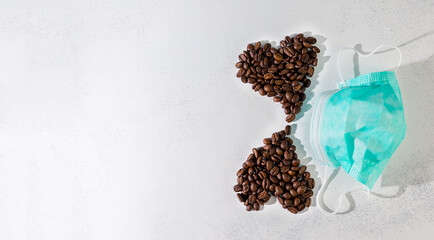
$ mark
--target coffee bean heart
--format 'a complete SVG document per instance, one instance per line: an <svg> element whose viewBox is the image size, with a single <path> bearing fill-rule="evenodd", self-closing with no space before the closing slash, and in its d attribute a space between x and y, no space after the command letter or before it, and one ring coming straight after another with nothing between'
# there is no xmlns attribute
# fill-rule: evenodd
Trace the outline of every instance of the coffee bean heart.
<svg viewBox="0 0 434 240"><path fill-rule="evenodd" d="M282 206L290 212L295 214L307 207L311 206L311 199L315 182L310 173L306 171L306 166L300 165L300 160L295 152L296 148L293 144L293 140L286 136L291 133L291 128L288 124L284 130L274 133L271 138L266 138L263 140L264 146L257 148L253 148L251 153L243 164L241 169L237 173L237 183L234 187L234 191L238 192L237 197L246 207L247 211L255 210L259 210L261 205L263 205L274 195Z"/></svg>
<svg viewBox="0 0 434 240"><path fill-rule="evenodd" d="M286 36L284 40L280 41L280 48L273 48L269 42L262 45L259 41L255 44L248 44L246 49L243 53L239 55L239 62L235 64L238 69L237 75L243 83L250 83L255 91L264 96L273 97L274 102L280 102L287 116L285 121L292 122L295 118L296 114L300 113L303 102L306 98L305 91L312 83L307 77L312 77L314 73L314 68L317 64L317 54L321 50L317 47L312 45L316 43L315 37L305 37L302 33L292 37Z"/></svg>
<svg viewBox="0 0 434 240"><path fill-rule="evenodd" d="M290 212L295 214L311 205L312 190L315 186L315 181L306 170L307 166L302 166L295 151L296 149L291 138L287 137L291 131L289 124L284 130L274 133L271 138L263 139L264 146L252 149L252 152L237 173L237 184L234 189L240 202L243 202L246 207L247 211L257 210L274 195L282 206ZM314 73L314 68L317 64L317 54L321 50L315 46L316 39L312 37L304 37L303 33L293 37L286 36L280 43L279 49L273 47L268 43L263 45L259 42L247 45L247 49L239 57L240 62L236 63L236 67L240 69L236 75L245 83L250 83L255 91L264 96L273 97L274 102L280 102L287 116L285 121L292 122L300 111L306 96L304 92L312 83L307 77L312 77Z"/></svg>

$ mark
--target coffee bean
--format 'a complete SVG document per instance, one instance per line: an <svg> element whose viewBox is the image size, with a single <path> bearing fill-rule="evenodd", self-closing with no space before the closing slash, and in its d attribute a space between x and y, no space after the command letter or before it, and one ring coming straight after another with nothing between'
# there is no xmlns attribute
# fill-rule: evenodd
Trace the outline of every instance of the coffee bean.
<svg viewBox="0 0 434 240"><path fill-rule="evenodd" d="M298 212L297 208L291 207L286 208L289 209L287 210L294 214L297 214Z"/></svg>
<svg viewBox="0 0 434 240"><path fill-rule="evenodd" d="M296 190L295 189L291 189L290 192L290 194L294 197L298 195Z"/></svg>
<svg viewBox="0 0 434 240"><path fill-rule="evenodd" d="M252 195L254 194L250 195L248 199L250 203L254 203L256 200L256 195Z"/></svg>
<svg viewBox="0 0 434 240"><path fill-rule="evenodd" d="M306 170L306 166L302 166L301 168L300 166L299 173L299 174L303 174Z"/></svg>
<svg viewBox="0 0 434 240"><path fill-rule="evenodd" d="M236 185L235 185L233 189L234 189L235 192L241 192L243 190L243 186L239 184L238 184Z"/></svg>
<svg viewBox="0 0 434 240"><path fill-rule="evenodd" d="M278 174L280 170L279 169L277 166L275 166L270 170L270 174L274 176Z"/></svg>
<svg viewBox="0 0 434 240"><path fill-rule="evenodd" d="M266 169L269 171L273 168L274 164L274 162L270 160L266 162Z"/></svg>
<svg viewBox="0 0 434 240"><path fill-rule="evenodd" d="M301 203L303 204L298 205L297 209L300 211L301 211L305 208L305 204Z"/></svg>
<svg viewBox="0 0 434 240"><path fill-rule="evenodd" d="M237 197L240 202L244 202L245 200L245 195L239 193L238 192Z"/></svg>
<svg viewBox="0 0 434 240"><path fill-rule="evenodd" d="M253 209L256 211L258 211L260 208L259 203L255 202L253 205Z"/></svg>
<svg viewBox="0 0 434 240"><path fill-rule="evenodd" d="M299 205L301 201L300 198L296 197L295 199L294 197L294 206L298 206Z"/></svg>
<svg viewBox="0 0 434 240"><path fill-rule="evenodd" d="M283 173L282 176L282 180L285 182L289 182L291 179L290 175L287 173Z"/></svg>
<svg viewBox="0 0 434 240"><path fill-rule="evenodd" d="M311 44L314 44L318 41L313 37L307 37L306 40L308 42Z"/></svg>
<svg viewBox="0 0 434 240"><path fill-rule="evenodd" d="M298 42L294 44L294 49L296 50L300 50L301 49L303 45L300 43Z"/></svg>
<svg viewBox="0 0 434 240"><path fill-rule="evenodd" d="M275 191L276 195L280 195L283 194L283 188L282 187L278 185L278 186L275 187Z"/></svg>
<svg viewBox="0 0 434 240"><path fill-rule="evenodd" d="M258 51L261 46L261 44L262 43L258 42L254 45L254 50L257 51Z"/></svg>
<svg viewBox="0 0 434 240"><path fill-rule="evenodd" d="M291 122L295 119L295 115L291 113L291 114L288 115L286 119L287 122Z"/></svg>
<svg viewBox="0 0 434 240"><path fill-rule="evenodd" d="M251 211L253 208L254 207L250 204L246 206L246 210L249 211Z"/></svg>
<svg viewBox="0 0 434 240"><path fill-rule="evenodd" d="M303 194L306 190L307 188L304 186L299 186L297 189L297 193L299 194Z"/></svg>
<svg viewBox="0 0 434 240"><path fill-rule="evenodd" d="M251 160L247 160L246 163L246 164L248 167L252 167L256 164Z"/></svg>
<svg viewBox="0 0 434 240"><path fill-rule="evenodd" d="M283 57L280 53L276 52L276 54L275 52L273 56L274 58L275 59L278 61L284 60L283 59Z"/></svg>
<svg viewBox="0 0 434 240"><path fill-rule="evenodd" d="M305 207L310 207L311 203L311 199L309 198L307 198L305 202Z"/></svg>

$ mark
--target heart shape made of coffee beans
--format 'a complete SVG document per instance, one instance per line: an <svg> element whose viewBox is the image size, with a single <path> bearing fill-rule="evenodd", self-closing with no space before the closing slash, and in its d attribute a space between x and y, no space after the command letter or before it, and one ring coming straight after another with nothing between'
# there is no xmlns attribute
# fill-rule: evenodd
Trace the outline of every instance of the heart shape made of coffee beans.
<svg viewBox="0 0 434 240"><path fill-rule="evenodd" d="M252 149L252 152L237 173L237 183L234 188L238 198L246 207L247 211L257 210L274 195L285 209L295 214L310 206L315 182L310 173L306 171L307 167L302 165L295 152L296 148L293 144L293 140L287 136L291 134L291 128L288 124L284 130L274 133L271 138L263 139L264 146ZM302 33L292 37L287 36L284 40L280 41L280 48L275 48L266 42L263 47L259 41L254 45L248 43L247 48L239 57L240 62L236 63L236 67L239 68L237 75L243 82L252 84L252 88L261 95L271 97L276 102L280 102L287 116L285 121L292 122L300 111L306 96L304 92L311 85L311 81L306 77L312 77L314 73L314 68L317 64L317 54L321 50L315 46L316 39L312 37L305 37Z"/></svg>
<svg viewBox="0 0 434 240"><path fill-rule="evenodd" d="M296 148L293 144L293 140L286 136L291 134L291 128L288 124L284 130L274 133L271 138L266 138L263 140L264 146L257 148L253 148L251 153L243 164L241 169L237 173L237 183L234 187L234 191L238 192L237 197L246 207L247 211L255 210L259 210L261 205L263 205L274 195L282 206L290 212L295 214L311 205L311 199L315 182L310 173L306 171L307 167L302 165L295 152Z"/></svg>
<svg viewBox="0 0 434 240"><path fill-rule="evenodd" d="M240 61L235 64L238 69L237 77L241 78L242 82L252 84L252 88L261 95L270 97L274 97L273 100L281 103L286 115L286 122L292 122L300 111L304 100L306 99L305 90L311 85L311 81L306 77L312 77L314 73L314 68L317 64L317 54L321 50L317 47L312 45L316 43L315 37L305 37L302 33L292 37L286 36L284 40L280 41L280 48L273 48L270 43L266 43L262 46L260 42L254 44L247 44L247 50L238 56Z"/></svg>

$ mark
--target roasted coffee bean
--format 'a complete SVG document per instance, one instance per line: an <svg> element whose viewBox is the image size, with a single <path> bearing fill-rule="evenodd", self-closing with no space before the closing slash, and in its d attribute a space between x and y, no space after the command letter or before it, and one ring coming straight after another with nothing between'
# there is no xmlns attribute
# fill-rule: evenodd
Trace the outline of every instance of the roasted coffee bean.
<svg viewBox="0 0 434 240"><path fill-rule="evenodd" d="M298 195L296 190L295 189L291 189L290 192L290 194L294 197Z"/></svg>
<svg viewBox="0 0 434 240"><path fill-rule="evenodd" d="M286 119L287 122L291 122L295 119L295 115L291 113L291 114L288 115Z"/></svg>
<svg viewBox="0 0 434 240"><path fill-rule="evenodd" d="M297 208L293 207L289 207L287 208L288 210L289 211L294 214L297 214L298 212Z"/></svg>
<svg viewBox="0 0 434 240"><path fill-rule="evenodd" d="M256 192L258 188L258 185L255 183L251 183L250 188L250 189L252 192Z"/></svg>
<svg viewBox="0 0 434 240"><path fill-rule="evenodd" d="M291 127L292 126L288 125L285 127L285 131L286 135L290 135L291 133Z"/></svg>
<svg viewBox="0 0 434 240"><path fill-rule="evenodd" d="M290 193L286 192L281 196L286 199L291 199L292 197Z"/></svg>
<svg viewBox="0 0 434 240"><path fill-rule="evenodd" d="M250 195L248 199L250 203L254 203L256 200L256 195L252 195L254 194Z"/></svg>
<svg viewBox="0 0 434 240"><path fill-rule="evenodd" d="M246 210L249 211L251 211L253 208L252 204L250 204L246 206Z"/></svg>
<svg viewBox="0 0 434 240"><path fill-rule="evenodd" d="M270 174L274 176L278 174L280 170L279 169L277 166L275 166L270 170Z"/></svg>
<svg viewBox="0 0 434 240"><path fill-rule="evenodd" d="M240 202L244 202L245 200L245 195L238 193L237 195L237 199L238 198Z"/></svg>
<svg viewBox="0 0 434 240"><path fill-rule="evenodd" d="M270 180L266 179L265 178L262 182L262 188L267 189L269 189L271 182L270 184Z"/></svg>
<svg viewBox="0 0 434 240"><path fill-rule="evenodd" d="M296 197L295 199L294 197L294 206L298 206L299 205L301 201L300 198Z"/></svg>
<svg viewBox="0 0 434 240"><path fill-rule="evenodd" d="M259 204L256 202L253 204L253 209L256 211L258 211L260 208Z"/></svg>
<svg viewBox="0 0 434 240"><path fill-rule="evenodd" d="M278 186L275 187L275 193L276 195L280 195L283 194L283 188L282 187L278 185Z"/></svg>
<svg viewBox="0 0 434 240"><path fill-rule="evenodd" d="M291 178L289 174L287 173L283 173L282 176L282 180L285 182L290 182Z"/></svg>
<svg viewBox="0 0 434 240"><path fill-rule="evenodd" d="M311 199L309 198L307 198L305 202L305 207L310 207L311 203Z"/></svg>
<svg viewBox="0 0 434 240"><path fill-rule="evenodd" d="M300 211L301 211L305 208L305 204L302 203L298 205L297 209Z"/></svg>
<svg viewBox="0 0 434 240"><path fill-rule="evenodd" d="M297 193L300 194L306 193L305 192L307 188L304 186L299 186L297 189Z"/></svg>
<svg viewBox="0 0 434 240"><path fill-rule="evenodd" d="M247 160L246 163L246 164L248 167L252 167L256 164L251 160Z"/></svg>
<svg viewBox="0 0 434 240"><path fill-rule="evenodd" d="M274 166L274 162L270 160L269 159L266 163L266 170L270 171L273 167Z"/></svg>
<svg viewBox="0 0 434 240"><path fill-rule="evenodd" d="M233 189L234 189L235 192L241 192L243 190L243 186L239 184L238 184L236 185L235 185Z"/></svg>

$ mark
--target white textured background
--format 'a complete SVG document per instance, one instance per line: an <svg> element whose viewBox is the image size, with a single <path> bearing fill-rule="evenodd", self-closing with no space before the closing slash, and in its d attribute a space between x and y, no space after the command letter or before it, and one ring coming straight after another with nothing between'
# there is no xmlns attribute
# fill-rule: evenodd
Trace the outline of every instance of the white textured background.
<svg viewBox="0 0 434 240"><path fill-rule="evenodd" d="M0 0L0 239L324 239L433 239L434 231L434 33L434 0L419 1L236 1L232 0L190 1L113 0L109 1L36 1ZM304 213L295 216L283 210L278 203L267 205L261 212L247 212L237 200L232 188L236 181L235 174L253 147L260 145L263 138L285 126L285 116L280 106L254 92L235 77L237 56L250 41L265 40L276 43L286 35L302 32L317 35L322 52L307 102L293 128L299 155L317 181L318 191L323 170L312 157L309 141L309 129L312 105L321 91L334 88L338 80L336 58L340 48L357 46L364 51L369 51L381 44L400 45L404 56L403 63L397 74L404 100L407 124L407 135L374 188L375 192L389 197L367 197L362 193L354 193L341 209L344 214L325 216L318 211L316 204ZM326 192L326 205L333 209L336 205L337 194L357 185L343 173L339 173ZM394 66L397 56L389 52L360 62L360 74ZM349 54L342 62L345 77L354 76L353 59Z"/></svg>

